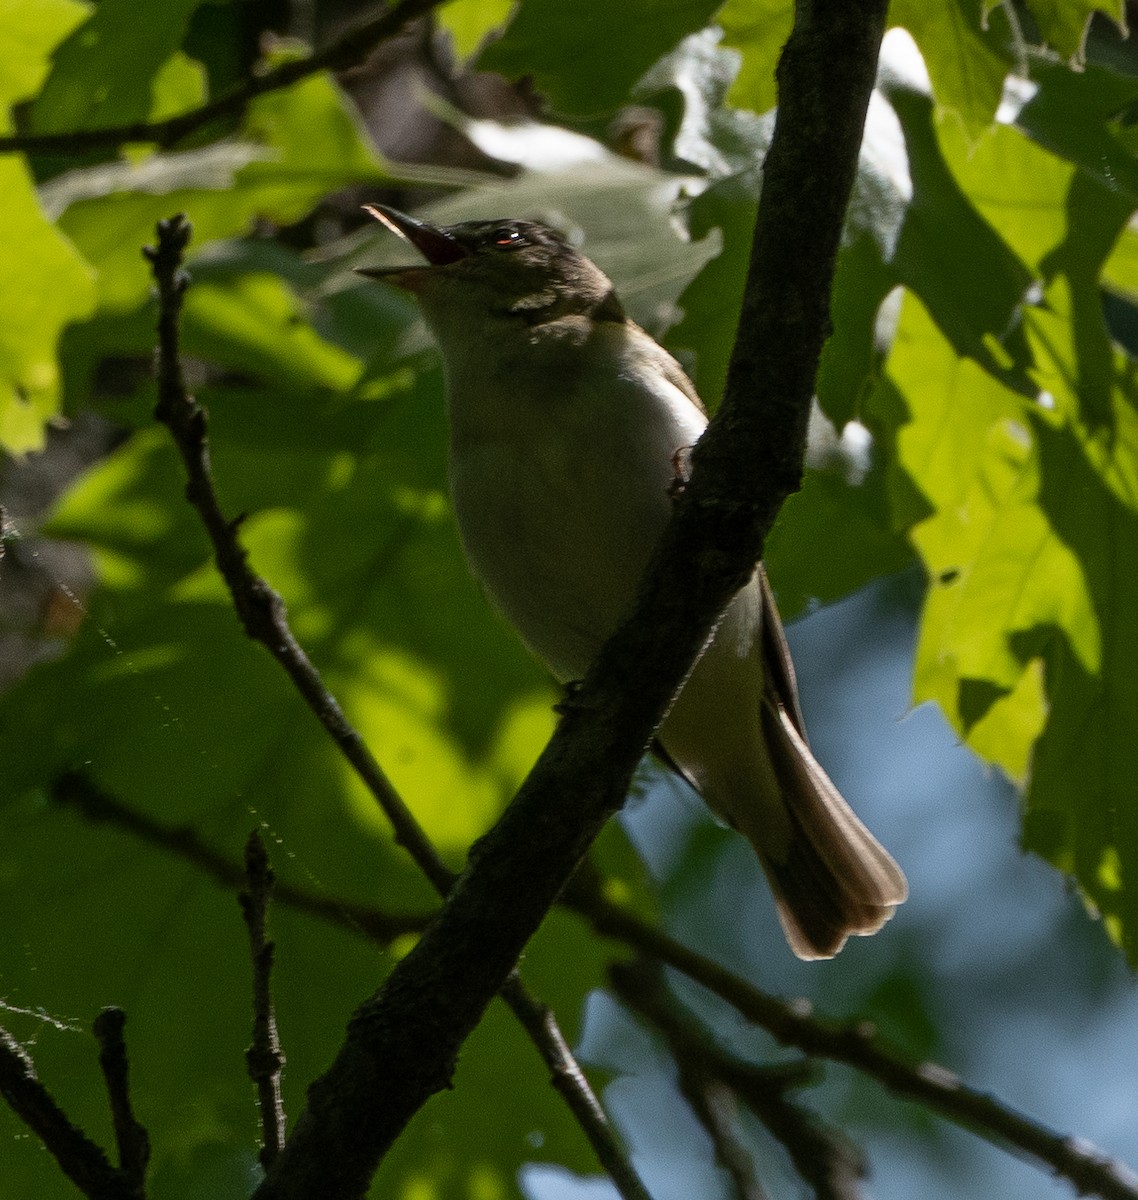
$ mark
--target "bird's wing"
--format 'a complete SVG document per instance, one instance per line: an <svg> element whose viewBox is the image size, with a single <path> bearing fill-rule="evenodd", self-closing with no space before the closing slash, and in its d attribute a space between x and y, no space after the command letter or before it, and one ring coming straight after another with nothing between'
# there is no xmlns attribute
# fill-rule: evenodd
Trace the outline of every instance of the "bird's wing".
<svg viewBox="0 0 1138 1200"><path fill-rule="evenodd" d="M795 671L786 638L773 593L764 567L761 563L757 569L762 602L761 631L766 686L772 689L779 706L785 711L801 738L806 741L805 726L800 706Z"/></svg>
<svg viewBox="0 0 1138 1200"><path fill-rule="evenodd" d="M643 338L645 352L649 354L665 379L690 400L703 416L707 418L707 411L699 396L693 383L676 359L639 326L634 327ZM629 320L628 325L635 324Z"/></svg>

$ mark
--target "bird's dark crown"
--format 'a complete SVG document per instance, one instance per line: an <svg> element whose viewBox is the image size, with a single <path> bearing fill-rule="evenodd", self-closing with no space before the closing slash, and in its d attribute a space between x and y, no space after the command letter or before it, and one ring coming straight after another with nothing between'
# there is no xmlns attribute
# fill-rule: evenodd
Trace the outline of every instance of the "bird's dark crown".
<svg viewBox="0 0 1138 1200"><path fill-rule="evenodd" d="M472 252L500 252L509 253L521 250L541 248L552 254L563 253L577 254L562 235L550 227L531 221L511 219L500 220L470 221L443 227L445 233Z"/></svg>

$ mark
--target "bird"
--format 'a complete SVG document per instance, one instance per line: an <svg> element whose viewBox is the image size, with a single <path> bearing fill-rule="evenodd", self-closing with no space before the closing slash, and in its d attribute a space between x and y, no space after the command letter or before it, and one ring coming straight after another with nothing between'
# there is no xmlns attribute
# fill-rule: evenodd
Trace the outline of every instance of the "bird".
<svg viewBox="0 0 1138 1200"><path fill-rule="evenodd" d="M447 392L449 489L468 567L524 643L564 686L581 680L609 634L631 613L641 578L670 515L678 457L697 442L709 420L694 386L674 357L628 317L609 278L560 233L544 224L518 219L470 221L443 227L379 204L363 206L372 217L412 246L424 260L413 265L358 269L361 274L393 285L414 296L441 353ZM905 875L839 792L810 750L788 645L768 578L762 563L730 604L659 730L655 747L665 764L685 778L717 816L749 840L767 877L789 948L804 961L833 958L850 936L874 934L908 896Z"/></svg>

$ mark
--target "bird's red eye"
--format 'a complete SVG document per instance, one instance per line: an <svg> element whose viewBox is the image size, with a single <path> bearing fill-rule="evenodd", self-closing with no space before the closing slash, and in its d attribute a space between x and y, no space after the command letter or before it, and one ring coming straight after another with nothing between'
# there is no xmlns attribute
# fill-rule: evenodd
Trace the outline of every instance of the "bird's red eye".
<svg viewBox="0 0 1138 1200"><path fill-rule="evenodd" d="M520 244L523 240L521 235L516 229L504 229L498 231L495 235L494 240L494 244L501 247L512 246Z"/></svg>

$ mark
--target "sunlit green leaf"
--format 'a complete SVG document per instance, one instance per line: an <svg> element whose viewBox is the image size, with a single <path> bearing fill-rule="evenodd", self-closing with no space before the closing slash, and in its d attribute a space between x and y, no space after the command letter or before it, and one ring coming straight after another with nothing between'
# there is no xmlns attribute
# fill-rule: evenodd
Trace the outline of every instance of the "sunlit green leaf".
<svg viewBox="0 0 1138 1200"><path fill-rule="evenodd" d="M96 303L93 274L69 243L44 217L25 167L17 157L0 157L0 221L8 247L0 259L0 445L15 453L42 446L45 422L55 413L58 404L60 375L55 352L62 327L89 314Z"/></svg>
<svg viewBox="0 0 1138 1200"><path fill-rule="evenodd" d="M156 98L153 88L155 77L181 44L190 16L203 0L170 0L164 3L162 21L140 20L135 0L100 0L89 19L56 50L51 74L32 108L32 125L39 132L68 131L140 121L150 116Z"/></svg>
<svg viewBox="0 0 1138 1200"><path fill-rule="evenodd" d="M450 0L438 9L437 16L440 26L450 33L456 53L462 59L469 58L482 44L487 37L505 24L514 6L514 0Z"/></svg>
<svg viewBox="0 0 1138 1200"><path fill-rule="evenodd" d="M5 107L34 95L50 71L50 52L90 13L92 7L77 0L1 0L0 5L0 106ZM5 116L4 131L9 128Z"/></svg>
<svg viewBox="0 0 1138 1200"><path fill-rule="evenodd" d="M1094 626L1079 564L1058 538L1038 504L1040 477L1023 400L966 360L960 360L918 305L909 298L889 363L889 379L909 411L898 435L897 458L935 511L915 525L912 536L931 577L915 667L914 691L916 700L936 699L963 736L998 702L1005 708L997 759L1010 774L1022 780L1045 715L1041 695L1016 693L1027 663L1012 641L1013 635L1043 625L1056 625L1079 639L1086 654L1097 654ZM983 683L989 688L983 709L969 708L969 686Z"/></svg>
<svg viewBox="0 0 1138 1200"><path fill-rule="evenodd" d="M185 344L188 350L246 375L262 376L278 387L322 387L335 390L348 389L359 377L363 365L355 357L321 339L307 321L307 315L295 294L274 275L247 273L228 278L215 272L202 272L185 305Z"/></svg>
<svg viewBox="0 0 1138 1200"><path fill-rule="evenodd" d="M0 225L4 230L6 249L0 261L0 446L17 453L42 446L44 423L56 410L59 397L59 369L56 362L56 344L64 325L89 313L95 301L91 273L69 243L45 219L26 168L17 156L0 157ZM0 106L6 106L35 92L48 71L50 50L86 15L86 7L68 0L41 0L33 4L0 4ZM0 129L11 128L4 112Z"/></svg>
<svg viewBox="0 0 1138 1200"><path fill-rule="evenodd" d="M1078 878L1083 890L1108 917L1108 927L1133 957L1138 908L1138 865L1133 856L1133 807L1127 800L1137 762L1116 731L1136 717L1133 693L1122 681L1133 677L1137 619L1124 599L1138 548L1138 414L1134 406L1133 368L1115 351L1105 385L1111 420L1104 425L1095 386L1076 391L1083 356L1073 335L1068 276L1061 274L1025 317L1044 403L1036 405L1011 391L955 353L911 298L889 363L889 379L908 410L898 434L898 460L933 509L911 532L931 577L916 662L915 698L937 700L967 742L1028 785L1027 843Z"/></svg>
<svg viewBox="0 0 1138 1200"><path fill-rule="evenodd" d="M969 355L993 371L1023 375L1022 351L1014 344L1015 316L1032 280L1031 272L979 212L953 176L939 141L931 102L924 96L900 88L890 95L903 127L914 194L907 211L894 258L899 280L916 293L960 353Z"/></svg>
<svg viewBox="0 0 1138 1200"><path fill-rule="evenodd" d="M207 242L244 232L257 217L287 224L299 219L328 192L349 183L378 182L391 177L368 146L358 124L337 87L326 77L316 75L291 88L258 98L250 108L242 130L247 139L180 153L156 155L137 164L108 164L63 176L46 189L49 204L61 214L60 225L98 271L100 307L121 311L138 303L146 294L149 276L139 248L153 241L154 222L179 211L187 213L195 228L195 250Z"/></svg>
<svg viewBox="0 0 1138 1200"><path fill-rule="evenodd" d="M1038 23L1044 39L1062 55L1078 64L1082 62L1086 32L1093 14L1099 12L1111 17L1121 28L1125 28L1126 12L1123 0L1027 0L1027 6Z"/></svg>
<svg viewBox="0 0 1138 1200"><path fill-rule="evenodd" d="M201 64L178 50L167 60L154 76L151 90L154 103L147 118L156 122L182 113L204 102L207 94L207 81L205 69Z"/></svg>
<svg viewBox="0 0 1138 1200"><path fill-rule="evenodd" d="M973 138L992 121L1002 94L1004 79L1015 62L1007 47L1006 21L997 5L988 10L982 0L891 0L890 21L903 26L913 35L928 71L937 105L957 115Z"/></svg>
<svg viewBox="0 0 1138 1200"><path fill-rule="evenodd" d="M742 65L728 95L731 104L760 113L766 112L775 106L777 99L774 74L779 55L789 35L793 23L794 5L786 0L729 0L716 15L716 22L724 31L724 45L740 52L742 56Z"/></svg>
<svg viewBox="0 0 1138 1200"><path fill-rule="evenodd" d="M1038 91L1019 113L1016 123L1042 146L1073 163L1110 190L1121 192L1138 204L1138 173L1133 125L1126 114L1138 98L1138 81L1134 77L1091 65L1077 74L1055 64L1041 63L1033 71L1033 79L1039 84Z"/></svg>

